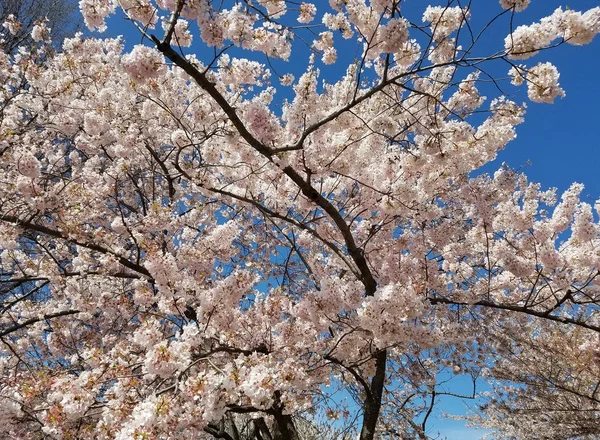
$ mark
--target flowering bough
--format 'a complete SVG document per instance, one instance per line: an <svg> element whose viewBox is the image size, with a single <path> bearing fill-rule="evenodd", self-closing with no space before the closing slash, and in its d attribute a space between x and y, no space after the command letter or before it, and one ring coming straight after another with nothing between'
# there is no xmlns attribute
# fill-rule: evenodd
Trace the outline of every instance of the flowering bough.
<svg viewBox="0 0 600 440"><path fill-rule="evenodd" d="M444 375L488 373L502 388L473 421L525 439L542 419L551 438L562 438L581 411L598 411L597 343L600 259L597 218L600 208L580 201L581 185L574 185L560 198L505 166L492 176L468 177L514 139L517 125L523 122L525 107L499 95L487 103L479 90L485 66L504 63L514 86L526 85L531 101L550 103L563 94L557 69L548 62L517 64L561 44L587 44L600 30L600 8L579 12L559 9L536 23L512 28L529 1L503 1L488 25L474 31L470 9L458 5L428 6L420 16L402 1L330 1L328 5L269 0L252 2L82 0L79 4L88 28L104 30L107 16L120 9L143 36L143 43L125 53L122 39L67 39L60 54L46 55L47 31L35 27L35 50L1 57L0 147L2 174L0 189L0 308L2 435L15 438L100 439L268 438L299 439L314 435L314 424L329 425L325 439L355 433L362 439L410 436L427 439L427 423L438 396L451 393L444 389ZM576 395L583 403L558 418L530 417L528 425L516 425L514 415L549 402L566 403ZM336 83L320 83L321 65L339 63L353 40L362 52ZM503 19L507 37L488 57L474 54L481 36ZM555 345L579 347L574 360L562 349L558 372L550 379L536 357L547 353ZM307 55L301 72L277 72L295 53ZM276 75L292 96L278 108L272 80ZM574 378L571 370L576 359L589 359ZM529 387L540 390L537 403L528 406ZM185 52L199 36L197 56ZM506 388L508 381L524 384L524 388ZM9 21L4 32L12 32L17 24Z"/></svg>

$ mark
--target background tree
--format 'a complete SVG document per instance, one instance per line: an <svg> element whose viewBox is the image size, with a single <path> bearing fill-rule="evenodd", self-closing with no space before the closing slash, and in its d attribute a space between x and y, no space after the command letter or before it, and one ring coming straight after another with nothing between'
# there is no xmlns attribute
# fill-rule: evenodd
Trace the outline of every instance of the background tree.
<svg viewBox="0 0 600 440"><path fill-rule="evenodd" d="M500 352L499 359L490 373L495 380L495 396L481 408L481 413L472 418L481 426L488 426L504 438L527 438L538 439L571 438L593 439L599 437L598 416L600 409L600 378L598 364L598 343L594 336L578 328L560 327L540 323L533 328L530 323L522 323L509 332L503 331L495 333L502 340L497 346ZM531 427L537 427L534 433Z"/></svg>
<svg viewBox="0 0 600 440"><path fill-rule="evenodd" d="M513 139L517 125L523 122L525 108L500 94L487 103L479 91L491 77L499 88L512 86L500 80L508 70L513 86L525 86L531 101L549 103L563 94L557 69L549 63L525 61L556 44L588 44L600 30L600 8L582 12L558 9L538 22L515 27L528 1L505 0L476 28L466 6L454 1L415 12L400 1L349 1L320 6L287 2L120 1L84 0L80 4L87 26L100 29L117 5L140 32L145 42L124 53L122 39L69 39L60 53L40 64L40 29L31 30L39 44L29 56L2 57L3 103L0 125L1 168L0 203L1 283L7 285L0 315L2 434L12 438L144 439L151 438L300 439L313 435L309 425L327 422L337 438L427 438L430 415L444 389L444 374L468 373L475 378L497 365L492 376L544 389L537 394L546 405L561 405L571 397L544 380L545 364L534 361L555 337L561 346L595 337L600 330L596 279L600 270L598 209L580 200L582 185L574 185L560 197L505 166L491 176L470 177ZM524 420L517 433L504 408L528 408L518 390L497 393L487 426L527 438L552 421L543 413ZM323 83L320 69L343 53L345 39L356 42L361 55L335 80ZM573 389L588 396L598 365L579 371ZM307 56L297 79L277 59L289 60L294 50ZM479 42L496 25L507 35L494 49ZM289 95L277 113L275 75ZM576 359L592 356L595 345L578 344ZM195 34L203 40L198 55L185 54ZM569 355L556 351L562 369L573 362ZM565 368L555 376L564 383L571 381ZM590 407L570 406L571 417ZM572 435L555 429L555 439ZM16 288L24 279L31 289ZM323 25L308 25L316 16Z"/></svg>
<svg viewBox="0 0 600 440"><path fill-rule="evenodd" d="M2 37L3 41L1 45L3 51L7 53L14 53L19 46L30 46L34 41L31 34L35 24L41 20L45 20L47 26L50 30L48 37L59 45L65 38L71 36L79 29L82 21L78 9L76 0L3 0L0 4L0 24L13 21L19 25L14 33L10 32L4 33Z"/></svg>

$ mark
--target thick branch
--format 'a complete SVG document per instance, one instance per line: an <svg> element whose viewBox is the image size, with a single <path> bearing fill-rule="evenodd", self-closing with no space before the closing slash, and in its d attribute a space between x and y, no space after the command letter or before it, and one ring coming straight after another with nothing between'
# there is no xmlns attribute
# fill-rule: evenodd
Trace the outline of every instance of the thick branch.
<svg viewBox="0 0 600 440"><path fill-rule="evenodd" d="M63 311L44 315L40 317L32 318L7 328L4 330L0 331L0 337L3 337L27 326L45 320L49 320L58 317L72 315L80 313L80 310L66 310L68 311Z"/></svg>
<svg viewBox="0 0 600 440"><path fill-rule="evenodd" d="M2 215L0 220L16 225L31 231L40 233L49 236L61 239L79 246L102 253L102 254L114 256L121 265L136 272L146 276L151 279L152 277L150 273L141 265L136 264L121 256L111 250L97 244L84 242L75 239L69 238L61 232L47 227L19 219L18 217L10 215Z"/></svg>
<svg viewBox="0 0 600 440"><path fill-rule="evenodd" d="M387 354L386 350L381 350L374 354L375 362L375 373L372 378L370 386L371 394L370 398L365 399L364 408L363 422L360 436L360 440L370 440L374 439L382 401L386 372L387 358Z"/></svg>
<svg viewBox="0 0 600 440"><path fill-rule="evenodd" d="M214 437L214 438L221 439L230 440L234 440L226 431L217 426L213 424L211 424L204 428L204 431L208 433Z"/></svg>
<svg viewBox="0 0 600 440"><path fill-rule="evenodd" d="M4 313L13 306L19 302L22 301L26 299L37 292L44 287L49 284L49 281L46 281L35 287L25 294L12 301L5 305L3 304L5 303L0 304L3 308L0 312L0 314Z"/></svg>
<svg viewBox="0 0 600 440"><path fill-rule="evenodd" d="M205 74L197 69L193 64L189 62L180 55L166 42L159 41L156 37L152 36L152 38L160 52L162 53L170 60L183 70L195 80L197 84L211 96L227 116L243 139L256 150L267 158L271 158L274 154L272 149L258 141L248 130L237 114L236 110L228 103L224 96L220 93L212 82L208 80Z"/></svg>
<svg viewBox="0 0 600 440"><path fill-rule="evenodd" d="M565 324L570 324L585 328L600 333L600 326L592 325L576 319L566 317L562 317L550 314L547 312L537 311L527 307L507 304L498 304L491 301L484 300L473 303L465 303L441 297L437 297L433 298L429 298L429 302L433 305L440 304L470 306L478 306L502 310L524 313L528 315Z"/></svg>

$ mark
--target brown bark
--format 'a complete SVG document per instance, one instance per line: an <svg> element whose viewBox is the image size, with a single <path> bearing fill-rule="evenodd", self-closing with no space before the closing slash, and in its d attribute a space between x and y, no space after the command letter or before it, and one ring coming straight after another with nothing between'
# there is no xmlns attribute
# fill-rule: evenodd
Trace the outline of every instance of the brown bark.
<svg viewBox="0 0 600 440"><path fill-rule="evenodd" d="M283 405L280 400L281 393L278 391L275 392L275 402L271 413L275 420L273 440L301 440L298 434L292 419L291 415L285 414L283 412Z"/></svg>
<svg viewBox="0 0 600 440"><path fill-rule="evenodd" d="M371 379L370 386L370 394L365 400L364 407L363 422L360 436L360 440L373 440L375 433L380 412L383 394L385 379L387 359L387 354L386 350L382 350L375 353L374 357L376 365L376 369L375 373Z"/></svg>

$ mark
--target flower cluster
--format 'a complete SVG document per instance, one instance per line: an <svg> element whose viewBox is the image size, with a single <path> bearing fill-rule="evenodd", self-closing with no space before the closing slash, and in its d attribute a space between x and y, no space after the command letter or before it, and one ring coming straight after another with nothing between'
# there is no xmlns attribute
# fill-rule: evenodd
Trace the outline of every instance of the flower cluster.
<svg viewBox="0 0 600 440"><path fill-rule="evenodd" d="M107 17L115 12L114 2L111 0L79 0L79 7L84 19L86 26L91 30L97 30L101 32L106 30L106 26L105 21Z"/></svg>
<svg viewBox="0 0 600 440"><path fill-rule="evenodd" d="M558 83L559 75L557 68L549 62L541 63L529 69L526 76L528 89L528 96L531 101L543 103L553 103L557 96L564 97L565 93Z"/></svg>
<svg viewBox="0 0 600 440"><path fill-rule="evenodd" d="M19 31L21 27L21 23L15 18L14 14L9 14L6 19L6 21L2 23L2 26L6 29L13 35L16 35L18 31Z"/></svg>
<svg viewBox="0 0 600 440"><path fill-rule="evenodd" d="M500 2L501 6L505 9L513 9L518 12L520 12L527 8L528 5L529 7L530 0L500 0Z"/></svg>
<svg viewBox="0 0 600 440"><path fill-rule="evenodd" d="M182 19L178 19L174 26L173 31L172 41L178 46L183 47L187 47L191 46L193 38L192 34L189 29L190 25L188 21ZM165 31L167 31L172 24L166 19L162 19L162 26Z"/></svg>
<svg viewBox="0 0 600 440"><path fill-rule="evenodd" d="M163 55L155 49L142 45L136 45L130 53L124 56L122 61L124 69L134 82L142 84L146 83L148 79L157 78L164 74L167 68Z"/></svg>
<svg viewBox="0 0 600 440"><path fill-rule="evenodd" d="M449 37L454 32L463 26L470 15L469 10L458 6L451 7L439 6L428 6L424 12L423 17L423 22L428 22L433 35L433 38L437 43Z"/></svg>
<svg viewBox="0 0 600 440"><path fill-rule="evenodd" d="M42 20L34 25L31 32L32 39L36 42L42 42L40 41L50 42L50 30L46 24L46 20Z"/></svg>
<svg viewBox="0 0 600 440"><path fill-rule="evenodd" d="M317 11L316 6L312 3L307 3L303 2L300 6L300 14L297 21L304 24L312 22Z"/></svg>
<svg viewBox="0 0 600 440"><path fill-rule="evenodd" d="M508 55L514 59L527 59L537 54L540 50L550 46L555 39L562 38L569 44L578 45L588 44L600 31L600 7L596 7L583 13L570 10L556 9L552 15L544 18L539 22L528 25L519 26L509 35L505 39L505 48Z"/></svg>

